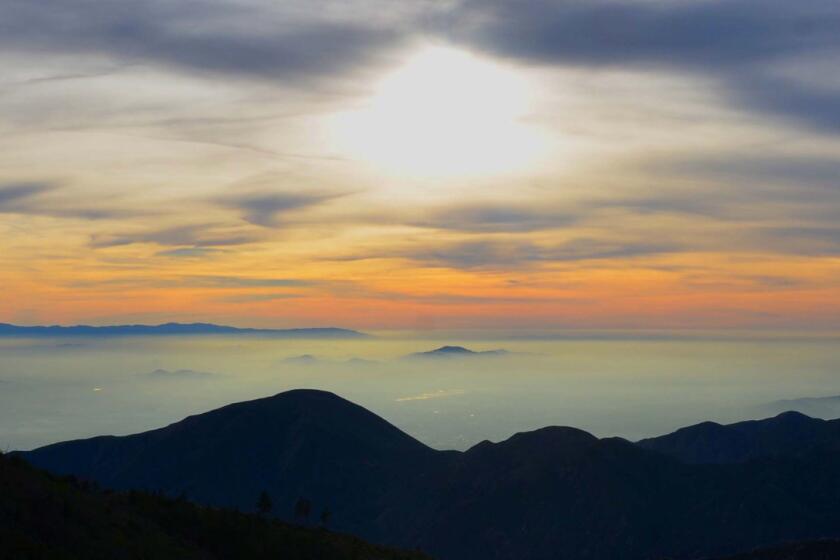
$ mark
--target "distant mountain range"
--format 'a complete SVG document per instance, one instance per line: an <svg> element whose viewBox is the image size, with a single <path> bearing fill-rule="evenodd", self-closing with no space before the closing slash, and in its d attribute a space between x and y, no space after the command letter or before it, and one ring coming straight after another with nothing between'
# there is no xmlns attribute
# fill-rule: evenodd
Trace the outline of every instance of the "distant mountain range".
<svg viewBox="0 0 840 560"><path fill-rule="evenodd" d="M259 400L234 404L152 431L125 437L108 436L56 444L20 454L35 465L62 474L74 474L117 489L161 490L172 496L184 494L201 503L250 510L263 489L273 497L279 517L286 517L300 497L333 512L334 527L376 542L427 551L440 560L602 560L695 559L721 556L787 542L840 536L840 421L825 422L797 414L726 426L705 423L637 443L617 438L600 439L572 427L550 427L518 434L500 443L483 442L464 452L433 450L368 411L333 394L320 391L296 390ZM758 559L789 558L782 556L745 556Z"/></svg>
<svg viewBox="0 0 840 560"><path fill-rule="evenodd" d="M82 325L68 326L22 326L0 323L0 337L23 337L100 336L162 336L185 335L195 336L202 335L256 335L283 338L362 338L370 336L354 330L338 328L255 329L235 327L205 323L168 323L157 325L129 325L95 326Z"/></svg>
<svg viewBox="0 0 840 560"><path fill-rule="evenodd" d="M484 357L503 356L510 353L506 350L501 349L484 351L474 351L461 346L454 346L446 345L430 351L421 352L410 354L405 358L412 359L464 358L479 357Z"/></svg>

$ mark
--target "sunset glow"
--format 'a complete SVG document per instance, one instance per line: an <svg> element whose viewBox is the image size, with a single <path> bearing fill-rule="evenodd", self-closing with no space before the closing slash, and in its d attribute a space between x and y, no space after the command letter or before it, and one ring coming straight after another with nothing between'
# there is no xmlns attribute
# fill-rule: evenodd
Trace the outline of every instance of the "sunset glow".
<svg viewBox="0 0 840 560"><path fill-rule="evenodd" d="M833 129L801 104L770 100L771 93L830 91L831 83L817 62L765 72L762 59L748 64L753 78L696 63L689 47L663 31L663 39L680 43L654 57L644 44L590 44L571 33L542 37L537 22L499 13L426 13L420 4L394 14L372 2L367 11L335 7L322 13L252 3L237 16L261 26L226 27L220 13L133 14L160 37L187 20L196 34L137 44L93 19L76 32L91 39L82 49L49 17L40 22L55 45L18 44L7 53L0 98L3 132L0 154L1 323L157 322L176 318L278 326L331 324L371 329L498 328L502 323L538 328L838 328L840 265L837 228L840 145ZM424 32L400 38L380 31L415 19L436 23Z"/></svg>

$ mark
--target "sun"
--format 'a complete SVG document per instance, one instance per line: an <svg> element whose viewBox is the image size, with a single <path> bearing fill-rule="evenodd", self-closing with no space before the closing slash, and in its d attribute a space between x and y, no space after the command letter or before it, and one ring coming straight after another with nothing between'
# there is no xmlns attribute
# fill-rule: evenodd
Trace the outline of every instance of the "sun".
<svg viewBox="0 0 840 560"><path fill-rule="evenodd" d="M413 55L402 66L382 78L375 86L373 95L358 109L333 115L330 121L330 134L340 151L352 159L361 160L385 171L402 175L433 177L484 175L516 170L525 167L538 156L545 144L537 127L524 122L532 106L532 88L527 80L515 70L459 50L443 47L428 47Z"/></svg>

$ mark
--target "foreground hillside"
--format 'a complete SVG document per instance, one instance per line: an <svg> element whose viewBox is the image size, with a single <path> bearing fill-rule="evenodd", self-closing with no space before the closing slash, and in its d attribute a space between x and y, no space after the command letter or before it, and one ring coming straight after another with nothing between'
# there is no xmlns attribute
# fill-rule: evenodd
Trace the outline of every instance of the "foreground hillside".
<svg viewBox="0 0 840 560"><path fill-rule="evenodd" d="M125 437L101 437L47 446L23 455L34 464L60 474L75 474L117 489L163 490L172 497L183 493L200 503L251 510L260 491L265 488L275 499L277 517L291 517L296 500L304 495L317 511L328 507L334 527L376 542L426 551L443 560L648 560L655 557L688 560L725 555L781 543L840 536L840 434L835 424L791 414L745 425L699 425L666 437L637 444L618 438L599 439L575 428L554 427L518 434L501 443L483 442L464 452L440 452L427 447L370 412L329 392L297 390L200 414L158 430Z"/></svg>
<svg viewBox="0 0 840 560"><path fill-rule="evenodd" d="M418 553L401 552L374 546L352 537L336 534L323 529L307 529L236 512L196 506L182 499L176 500L141 492L117 493L96 490L89 485L49 475L30 466L21 459L0 455L0 558L12 560L59 559L65 560L160 559L233 559L336 560L421 560L426 557Z"/></svg>
<svg viewBox="0 0 840 560"><path fill-rule="evenodd" d="M822 541L786 544L775 547L763 549L728 557L720 560L837 560L840 556L840 540L823 540Z"/></svg>

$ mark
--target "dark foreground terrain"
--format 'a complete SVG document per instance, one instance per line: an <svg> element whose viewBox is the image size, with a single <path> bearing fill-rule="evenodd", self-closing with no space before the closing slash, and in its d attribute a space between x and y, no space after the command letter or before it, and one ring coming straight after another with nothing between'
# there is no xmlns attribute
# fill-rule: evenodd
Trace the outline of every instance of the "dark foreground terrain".
<svg viewBox="0 0 840 560"><path fill-rule="evenodd" d="M273 496L276 517L293 519L295 503L304 496L315 512L330 510L333 528L379 543L426 551L442 560L648 560L658 558L686 560L720 557L782 543L840 537L840 421L819 420L791 412L765 420L728 425L705 423L637 443L617 438L600 439L575 428L553 427L517 434L499 443L485 441L464 452L432 450L370 412L329 392L297 390L258 400L230 405L153 431L126 437L101 437L57 444L21 454L35 465L59 474L72 474L114 489L160 490L173 497L184 494L199 503L251 511L262 490Z"/></svg>
<svg viewBox="0 0 840 560"><path fill-rule="evenodd" d="M0 558L7 560L59 559L63 560L180 559L397 560L422 560L426 557L418 553L401 552L372 545L353 537L333 533L322 528L307 528L292 526L279 521L231 511L198 506L187 501L134 491L123 493L99 490L90 484L47 474L30 466L22 459L0 455Z"/></svg>
<svg viewBox="0 0 840 560"><path fill-rule="evenodd" d="M835 560L840 559L840 540L823 540L814 542L798 543L792 543L731 556L721 560Z"/></svg>

